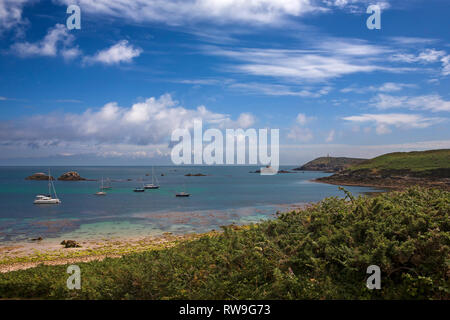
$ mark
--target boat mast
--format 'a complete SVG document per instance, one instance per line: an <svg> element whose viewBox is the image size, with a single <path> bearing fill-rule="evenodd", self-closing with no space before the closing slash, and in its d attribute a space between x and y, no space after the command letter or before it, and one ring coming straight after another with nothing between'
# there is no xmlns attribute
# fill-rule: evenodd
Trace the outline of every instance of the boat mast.
<svg viewBox="0 0 450 320"><path fill-rule="evenodd" d="M51 198L51 176L50 169L48 169L48 174L49 172L48 176L49 180L48 178L48 193Z"/></svg>

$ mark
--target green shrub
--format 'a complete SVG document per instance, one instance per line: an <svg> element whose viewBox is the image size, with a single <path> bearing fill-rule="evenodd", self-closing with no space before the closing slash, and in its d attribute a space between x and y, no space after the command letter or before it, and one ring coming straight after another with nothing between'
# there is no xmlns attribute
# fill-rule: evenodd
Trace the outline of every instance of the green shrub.
<svg viewBox="0 0 450 320"><path fill-rule="evenodd" d="M32 269L7 273L0 275L0 297L5 298L98 299L449 299L450 193L443 190L412 188L405 191L381 194L374 197L363 196L356 198L348 193L346 199L328 198L301 211L279 214L276 219L245 227L227 226L221 235L182 243L170 249L132 254L117 259L106 259L100 262L80 263L82 281L82 290L70 290L66 288L67 266L42 266ZM366 289L367 267L374 264L380 266L382 273L381 290Z"/></svg>

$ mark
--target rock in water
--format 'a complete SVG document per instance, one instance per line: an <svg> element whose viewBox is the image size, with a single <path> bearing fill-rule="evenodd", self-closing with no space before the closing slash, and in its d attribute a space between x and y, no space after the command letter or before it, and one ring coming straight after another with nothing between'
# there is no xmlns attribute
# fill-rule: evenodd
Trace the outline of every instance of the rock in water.
<svg viewBox="0 0 450 320"><path fill-rule="evenodd" d="M87 179L81 177L78 173L74 171L70 171L65 173L58 178L58 180L65 181L82 181Z"/></svg>
<svg viewBox="0 0 450 320"><path fill-rule="evenodd" d="M80 245L74 240L63 240L60 244L65 246L65 248L77 248L82 246Z"/></svg>
<svg viewBox="0 0 450 320"><path fill-rule="evenodd" d="M49 176L47 174L43 173L34 173L34 174L25 178L27 180L49 180ZM50 176L51 181L52 180L56 180L54 178Z"/></svg>

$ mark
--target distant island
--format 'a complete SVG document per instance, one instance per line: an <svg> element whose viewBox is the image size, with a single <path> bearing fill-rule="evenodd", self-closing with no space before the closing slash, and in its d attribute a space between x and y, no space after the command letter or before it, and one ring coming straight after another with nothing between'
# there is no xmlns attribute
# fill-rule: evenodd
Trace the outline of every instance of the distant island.
<svg viewBox="0 0 450 320"><path fill-rule="evenodd" d="M414 185L419 185L427 187L436 187L450 191L450 149L442 149L440 150L389 153L351 166L328 177L319 178L314 181L340 185L345 185L366 186L402 189Z"/></svg>
<svg viewBox="0 0 450 320"><path fill-rule="evenodd" d="M74 171L70 171L63 174L58 178L58 180L63 181L83 181L88 179L81 177L78 173Z"/></svg>
<svg viewBox="0 0 450 320"><path fill-rule="evenodd" d="M362 163L368 159L353 158L343 157L331 157L320 157L313 160L297 168L291 169L297 171L318 171L333 172L337 172L345 169L353 165L356 165Z"/></svg>
<svg viewBox="0 0 450 320"><path fill-rule="evenodd" d="M36 173L35 173L30 176L26 177L25 180L39 180L37 181L44 180L55 180L54 177L50 176L47 175L47 174L40 172Z"/></svg>

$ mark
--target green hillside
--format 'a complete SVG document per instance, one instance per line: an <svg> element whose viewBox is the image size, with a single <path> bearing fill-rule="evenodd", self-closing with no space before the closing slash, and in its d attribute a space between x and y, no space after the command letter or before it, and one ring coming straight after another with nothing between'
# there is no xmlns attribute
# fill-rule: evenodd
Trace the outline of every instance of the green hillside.
<svg viewBox="0 0 450 320"><path fill-rule="evenodd" d="M368 159L351 158L345 157L319 157L305 164L298 168L292 169L298 171L321 171L336 172L347 168L353 165L360 164Z"/></svg>
<svg viewBox="0 0 450 320"><path fill-rule="evenodd" d="M418 152L419 151L409 152L399 152L386 154L369 160L357 165L351 166L349 170L373 169L377 171L386 170L408 170L413 172L426 171L441 169L450 169L450 149L444 149L440 150L434 150Z"/></svg>

